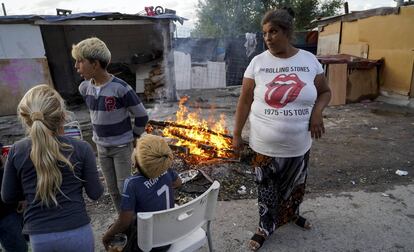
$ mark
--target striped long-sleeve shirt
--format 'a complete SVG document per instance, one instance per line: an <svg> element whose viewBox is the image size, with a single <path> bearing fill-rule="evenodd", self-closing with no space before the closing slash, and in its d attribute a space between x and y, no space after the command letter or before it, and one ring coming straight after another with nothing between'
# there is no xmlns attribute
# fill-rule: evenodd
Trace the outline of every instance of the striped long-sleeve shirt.
<svg viewBox="0 0 414 252"><path fill-rule="evenodd" d="M144 131L148 119L148 115L142 103L132 88L124 81L113 76L112 79L102 86L96 86L89 80L84 81L79 85L79 90L90 112L91 120L93 128L93 141L100 146L106 147L117 146L132 142L134 137L141 135ZM132 129L131 116L134 117L134 126Z"/></svg>

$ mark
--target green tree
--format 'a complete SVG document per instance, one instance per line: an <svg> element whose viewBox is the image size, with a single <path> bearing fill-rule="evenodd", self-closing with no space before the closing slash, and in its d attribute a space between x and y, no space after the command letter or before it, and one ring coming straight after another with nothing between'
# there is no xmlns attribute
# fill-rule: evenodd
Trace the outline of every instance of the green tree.
<svg viewBox="0 0 414 252"><path fill-rule="evenodd" d="M260 0L199 0L197 11L198 21L195 26L195 29L191 36L204 37L216 37L233 36L243 34L246 32L256 31L260 24L260 14L265 12Z"/></svg>
<svg viewBox="0 0 414 252"><path fill-rule="evenodd" d="M241 35L247 32L261 31L260 21L264 13L268 10L276 8L291 7L295 12L295 24L296 30L302 30L308 27L311 21L318 17L324 17L338 14L344 0L252 0L199 0L197 11L198 21L195 26L192 36L199 37L224 37Z"/></svg>

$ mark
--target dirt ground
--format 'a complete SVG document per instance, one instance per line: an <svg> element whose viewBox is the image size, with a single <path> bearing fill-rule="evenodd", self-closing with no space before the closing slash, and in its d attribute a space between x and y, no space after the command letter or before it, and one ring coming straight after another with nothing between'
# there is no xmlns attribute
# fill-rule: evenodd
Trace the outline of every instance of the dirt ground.
<svg viewBox="0 0 414 252"><path fill-rule="evenodd" d="M312 142L310 172L307 184L307 198L312 198L329 193L335 194L345 191L384 191L392 188L397 185L405 185L413 182L414 174L414 110L404 107L395 106L380 102L364 101L366 102L329 107L324 111L326 132L322 139ZM220 180L221 186L219 200L230 200L252 198L256 198L256 191L250 167L245 163L238 163L232 162L211 164L200 167L183 166L183 164L175 164L182 169L201 168L213 179ZM226 117L227 126L231 133L233 126L233 119L240 88L227 88L225 89L180 91L178 95L187 95L191 98L187 104L191 110L198 107L203 117L217 116L222 112ZM96 202L87 201L88 209L94 227L97 240L97 250L101 250L100 237L109 224L114 216L114 208L111 206L109 196L106 195ZM2 144L10 144L23 136L23 132L15 116L0 117L0 136ZM178 107L177 103L149 103L145 104L152 120L166 120L174 115ZM183 187L177 197L191 197L209 186L209 182L201 176L201 178ZM81 124L85 140L90 140L90 129L89 116L84 106L71 107ZM248 141L249 124L246 126L242 136ZM408 176L400 176L396 174L397 170L408 171ZM240 193L241 186L246 187L245 192Z"/></svg>

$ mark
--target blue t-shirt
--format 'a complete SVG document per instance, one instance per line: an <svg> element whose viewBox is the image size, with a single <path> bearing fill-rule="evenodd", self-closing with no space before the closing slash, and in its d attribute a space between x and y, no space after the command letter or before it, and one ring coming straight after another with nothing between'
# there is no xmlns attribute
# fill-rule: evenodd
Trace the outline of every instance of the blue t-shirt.
<svg viewBox="0 0 414 252"><path fill-rule="evenodd" d="M75 229L90 223L90 219L87 213L83 195L84 190L91 200L97 200L102 194L104 190L97 171L95 155L91 146L86 142L64 136L58 136L58 141L72 146L72 151L63 151L62 154L69 158L74 167L73 171L65 165L60 167L62 178L62 183L60 187L60 192L56 192L56 199L59 205L48 207L42 205L36 197L37 179L37 173L33 163L30 157L32 146L32 142L30 138L25 138L15 143L10 150L5 167L1 193L2 199L7 203L11 203L16 202L24 198L28 204L24 214L24 224L23 233L31 235L59 232Z"/></svg>
<svg viewBox="0 0 414 252"><path fill-rule="evenodd" d="M126 179L124 183L124 187L122 195L121 207L121 211L147 212L163 210L174 207L174 191L171 184L177 179L178 175L174 170L169 169L158 177L153 179L149 179L140 174L132 176Z"/></svg>

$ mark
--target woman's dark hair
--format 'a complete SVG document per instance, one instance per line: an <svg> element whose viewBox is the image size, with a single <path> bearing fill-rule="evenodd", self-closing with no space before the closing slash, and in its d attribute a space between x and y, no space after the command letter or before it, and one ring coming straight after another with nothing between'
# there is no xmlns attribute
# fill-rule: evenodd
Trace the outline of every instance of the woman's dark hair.
<svg viewBox="0 0 414 252"><path fill-rule="evenodd" d="M262 26L268 23L270 23L275 26L279 26L283 31L289 39L292 39L294 30L294 17L295 15L293 9L289 7L285 7L281 9L271 10L265 13L261 23Z"/></svg>

